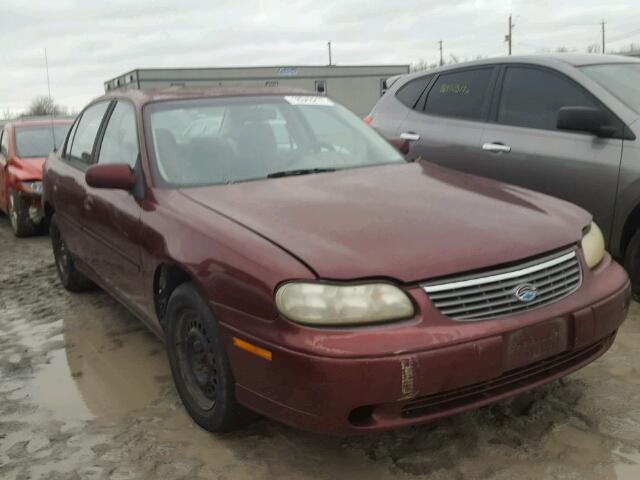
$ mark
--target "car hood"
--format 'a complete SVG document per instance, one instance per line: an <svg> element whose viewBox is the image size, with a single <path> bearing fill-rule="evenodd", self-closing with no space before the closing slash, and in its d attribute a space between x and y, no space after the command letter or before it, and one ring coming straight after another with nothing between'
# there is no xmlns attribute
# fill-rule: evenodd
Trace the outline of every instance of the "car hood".
<svg viewBox="0 0 640 480"><path fill-rule="evenodd" d="M195 202L233 219L280 246L302 261L320 277L327 279L348 279L387 277L409 282L479 269L522 259L566 246L580 240L582 230L592 219L587 212L564 201L517 187L462 173L424 162L364 168L219 186L183 189L182 193Z"/></svg>
<svg viewBox="0 0 640 480"><path fill-rule="evenodd" d="M13 158L11 162L12 172L18 180L41 180L43 168L46 159L45 157L29 158L24 159L18 158Z"/></svg>

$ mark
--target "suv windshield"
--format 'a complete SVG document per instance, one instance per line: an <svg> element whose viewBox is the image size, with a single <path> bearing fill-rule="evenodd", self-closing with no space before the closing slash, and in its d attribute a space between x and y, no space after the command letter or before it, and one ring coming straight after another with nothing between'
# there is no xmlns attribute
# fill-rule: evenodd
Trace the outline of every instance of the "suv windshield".
<svg viewBox="0 0 640 480"><path fill-rule="evenodd" d="M67 124L54 124L52 129L51 124L46 125L30 126L15 127L16 155L23 158L36 157L46 157L53 149L61 144L65 137L69 127ZM55 137L55 146L53 139Z"/></svg>
<svg viewBox="0 0 640 480"><path fill-rule="evenodd" d="M219 184L281 176L312 173L393 163L402 163L406 160L384 139L348 110L325 97L305 96L270 96L266 97L249 97L192 99L152 103L145 108L146 133L153 150L155 177L158 185L187 186Z"/></svg>
<svg viewBox="0 0 640 480"><path fill-rule="evenodd" d="M626 64L612 64L594 65L581 67L582 71L635 111L640 113L640 63L630 63Z"/></svg>

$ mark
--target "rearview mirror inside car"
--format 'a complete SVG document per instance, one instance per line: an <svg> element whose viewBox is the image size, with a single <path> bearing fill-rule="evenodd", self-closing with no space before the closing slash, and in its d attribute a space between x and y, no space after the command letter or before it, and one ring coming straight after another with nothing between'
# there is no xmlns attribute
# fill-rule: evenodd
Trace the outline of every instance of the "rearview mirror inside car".
<svg viewBox="0 0 640 480"><path fill-rule="evenodd" d="M557 128L561 130L566 130L588 132L600 137L609 137L615 134L618 129L616 126L611 124L611 116L604 111L598 108L588 107L567 106L560 109L558 113L557 122Z"/></svg>
<svg viewBox="0 0 640 480"><path fill-rule="evenodd" d="M87 184L93 188L110 189L115 189L131 191L135 184L135 173L128 164L112 164L94 165L88 168L85 173L85 179Z"/></svg>

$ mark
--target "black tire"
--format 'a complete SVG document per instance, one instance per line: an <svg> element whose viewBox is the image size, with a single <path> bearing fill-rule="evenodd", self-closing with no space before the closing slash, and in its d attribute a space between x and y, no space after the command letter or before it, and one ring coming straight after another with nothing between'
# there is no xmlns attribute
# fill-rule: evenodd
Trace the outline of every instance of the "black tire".
<svg viewBox="0 0 640 480"><path fill-rule="evenodd" d="M217 433L230 431L244 423L253 416L235 401L235 383L217 323L206 302L191 283L183 283L171 294L167 309L167 350L174 381L179 394L186 409L196 423L206 430Z"/></svg>
<svg viewBox="0 0 640 480"><path fill-rule="evenodd" d="M49 222L49 228L55 262L59 278L65 289L74 292L82 292L95 288L95 284L83 274L75 268L74 261L71 254L62 238L61 233L57 225L57 221L56 214L53 214Z"/></svg>
<svg viewBox="0 0 640 480"><path fill-rule="evenodd" d="M9 190L7 201L7 210L13 232L16 237L26 237L31 236L38 232L38 225L34 224L29 217L29 208L28 201L19 195L14 190Z"/></svg>
<svg viewBox="0 0 640 480"><path fill-rule="evenodd" d="M640 229L633 236L630 241L625 252L624 263L625 268L630 278L632 287L633 295L635 300L640 300Z"/></svg>

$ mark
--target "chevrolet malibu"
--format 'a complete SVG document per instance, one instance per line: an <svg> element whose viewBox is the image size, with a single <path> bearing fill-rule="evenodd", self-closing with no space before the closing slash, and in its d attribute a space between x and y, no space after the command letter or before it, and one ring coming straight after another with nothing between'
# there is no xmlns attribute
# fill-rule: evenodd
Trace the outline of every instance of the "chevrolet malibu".
<svg viewBox="0 0 640 480"><path fill-rule="evenodd" d="M41 201L42 187L42 168L48 153L63 141L71 123L69 119L46 119L26 118L9 122L0 129L0 210L8 214L13 232L18 237L28 236L42 230L44 215Z"/></svg>
<svg viewBox="0 0 640 480"><path fill-rule="evenodd" d="M223 88L207 90L172 89L111 94L95 100L80 113L61 148L50 155L45 167L44 197L59 280L73 292L99 285L125 305L165 342L175 383L185 407L198 424L213 432L230 430L256 412L300 428L334 434L361 433L426 422L501 400L567 375L601 356L612 344L629 307L630 287L626 274L605 251L602 234L587 212L566 202L524 189L461 173L421 161L410 162L360 119L326 97L288 90Z"/></svg>

